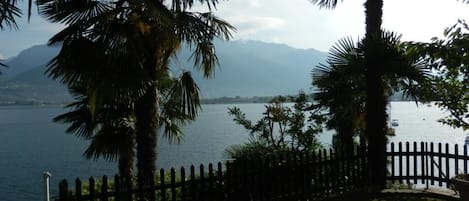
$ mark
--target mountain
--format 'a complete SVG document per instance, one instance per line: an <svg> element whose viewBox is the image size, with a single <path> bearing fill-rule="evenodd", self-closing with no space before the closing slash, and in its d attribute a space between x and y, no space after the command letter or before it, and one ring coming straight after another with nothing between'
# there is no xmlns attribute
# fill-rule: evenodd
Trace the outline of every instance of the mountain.
<svg viewBox="0 0 469 201"><path fill-rule="evenodd" d="M311 84L311 69L326 58L326 53L311 49L296 49L283 44L268 43L257 41L232 41L228 42L216 41L215 44L220 67L216 69L214 77L210 79L204 79L201 73L194 70L190 56L190 47L184 47L178 55L172 60L171 69L174 76L185 70L191 71L201 90L203 98L229 97L272 96L279 95L296 94L300 90L309 91ZM70 101L71 97L64 86L57 81L49 79L44 74L47 63L59 52L59 47L50 47L39 44L23 51L16 57L9 59L6 63L9 67L2 70L0 86L0 104L29 103L62 103Z"/></svg>
<svg viewBox="0 0 469 201"><path fill-rule="evenodd" d="M5 76L7 78L12 78L20 73L37 67L46 65L50 60L52 58L57 55L59 51L59 47L49 47L46 45L36 45L22 51L16 56L12 58L7 59L6 63L8 66L8 68L2 70L2 76Z"/></svg>

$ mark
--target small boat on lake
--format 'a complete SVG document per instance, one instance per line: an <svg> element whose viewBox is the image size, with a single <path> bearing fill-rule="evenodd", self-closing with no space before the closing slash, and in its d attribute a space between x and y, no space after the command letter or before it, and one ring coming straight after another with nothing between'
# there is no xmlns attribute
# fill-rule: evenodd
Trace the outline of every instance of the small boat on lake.
<svg viewBox="0 0 469 201"><path fill-rule="evenodd" d="M395 127L399 126L399 123L397 119L392 119L391 124L391 126Z"/></svg>

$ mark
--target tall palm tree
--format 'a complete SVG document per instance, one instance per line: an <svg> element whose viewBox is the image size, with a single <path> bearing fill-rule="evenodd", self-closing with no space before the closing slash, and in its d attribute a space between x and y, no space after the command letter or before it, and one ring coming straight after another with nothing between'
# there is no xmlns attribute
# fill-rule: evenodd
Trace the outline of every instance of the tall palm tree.
<svg viewBox="0 0 469 201"><path fill-rule="evenodd" d="M367 0L364 5L366 18L365 22L366 26L366 30L364 47L365 61L365 69L367 69L365 74L366 82L366 127L365 132L369 139L369 144L368 149L370 165L370 181L373 187L384 188L386 172L386 159L385 155L386 151L385 137L386 117L386 102L384 94L384 89L381 82L381 78L382 64L380 56L375 54L372 45L374 40L379 39L381 30L382 16L383 0ZM309 0L321 7L328 8L334 8L337 4L339 0Z"/></svg>
<svg viewBox="0 0 469 201"><path fill-rule="evenodd" d="M49 75L55 78L59 78L68 85L78 82L87 82L90 76L105 78L113 81L106 81L89 89L95 98L90 98L91 102L98 103L102 97L106 97L127 99L135 104L137 154L139 179L140 185L149 185L155 168L157 128L160 123L159 112L161 108L161 92L158 86L162 79L169 70L168 65L171 58L176 54L184 42L193 48L193 57L196 68L202 70L205 76L209 78L217 63L217 59L213 45L211 41L215 38L229 39L234 28L229 24L213 15L211 11L219 1L209 0L196 1L207 5L209 12L192 12L188 10L194 5L195 0L151 1L146 0L134 1L123 0L113 1L105 1L97 0L85 1L71 0L67 1L39 0L40 13L53 22L64 23L68 26L49 40L50 44L62 43L63 47L59 54L51 63L49 67ZM192 117L196 115L196 108L191 101L187 101L194 94L180 93L185 99L179 102L181 111ZM103 68L112 69L106 72L119 71L106 76L91 73L83 73L83 71L91 72L97 68ZM91 48L99 49L99 55L87 52ZM97 63L92 59L99 58Z"/></svg>
<svg viewBox="0 0 469 201"><path fill-rule="evenodd" d="M366 31L365 40L370 42L364 42L365 59L366 57L365 67L367 70L365 75L367 88L366 89L366 127L365 132L368 136L370 141L368 149L370 164L370 182L375 186L383 188L385 184L386 168L386 156L385 158L386 146L385 136L386 130L386 102L384 92L384 86L381 85L383 66L381 60L381 55L377 55L372 44L374 40L379 40L382 22L383 0L366 0L365 5L365 17ZM313 3L323 8L335 8L339 0L309 0ZM469 0L457 0L465 3L469 3Z"/></svg>

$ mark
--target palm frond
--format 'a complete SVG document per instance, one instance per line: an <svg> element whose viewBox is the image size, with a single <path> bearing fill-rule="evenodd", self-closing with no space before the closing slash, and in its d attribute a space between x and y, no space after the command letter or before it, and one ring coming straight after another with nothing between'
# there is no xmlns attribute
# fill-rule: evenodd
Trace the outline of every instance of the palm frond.
<svg viewBox="0 0 469 201"><path fill-rule="evenodd" d="M331 9L335 8L338 2L338 0L310 0L312 3L320 7L321 8Z"/></svg>
<svg viewBox="0 0 469 201"><path fill-rule="evenodd" d="M171 4L170 6L172 11L185 11L193 7L193 6L195 2L199 2L201 4L206 4L206 5L209 10L216 9L216 6L219 2L219 0L171 0Z"/></svg>
<svg viewBox="0 0 469 201"><path fill-rule="evenodd" d="M91 19L101 15L113 9L113 7L110 1L88 0L89 1L71 0L63 0L59 1L55 0L37 0L40 15L44 16L48 20L54 23L73 24L90 21Z"/></svg>
<svg viewBox="0 0 469 201"><path fill-rule="evenodd" d="M163 131L163 137L167 139L170 143L181 143L183 139L184 136L181 130L181 125L176 122L175 122L168 118L165 118L164 117L162 126L164 130Z"/></svg>
<svg viewBox="0 0 469 201"><path fill-rule="evenodd" d="M120 153L124 151L125 152L133 152L132 150L134 145L133 136L133 131L127 128L105 127L98 132L91 140L90 144L83 154L85 158L97 160L98 158L102 157L106 160L110 161L114 161L118 159Z"/></svg>
<svg viewBox="0 0 469 201"><path fill-rule="evenodd" d="M15 18L16 18L20 17L22 13L20 9L16 6L17 2L17 0L0 0L0 30L3 30L8 27L12 29L17 29L18 27Z"/></svg>
<svg viewBox="0 0 469 201"><path fill-rule="evenodd" d="M213 75L216 66L219 65L217 55L216 57L215 49L212 42L206 41L198 43L196 48L190 58L195 60L194 61L195 67L203 72L204 77L208 78L209 77Z"/></svg>
<svg viewBox="0 0 469 201"><path fill-rule="evenodd" d="M182 75L176 80L171 88L170 93L167 99L179 113L191 120L195 118L200 108L200 104L199 89L197 85L193 79L190 72L187 71L182 73Z"/></svg>

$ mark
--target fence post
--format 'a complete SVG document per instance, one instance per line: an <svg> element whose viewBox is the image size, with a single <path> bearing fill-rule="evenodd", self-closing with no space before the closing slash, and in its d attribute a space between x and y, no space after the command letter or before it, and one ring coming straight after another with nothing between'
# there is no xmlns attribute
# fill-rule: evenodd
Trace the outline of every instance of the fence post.
<svg viewBox="0 0 469 201"><path fill-rule="evenodd" d="M429 189L429 172L428 174L429 170L429 160L430 154L428 152L428 144L426 141L425 145L426 161L426 189Z"/></svg>
<svg viewBox="0 0 469 201"><path fill-rule="evenodd" d="M101 195L101 201L108 201L108 180L106 175L105 174L102 178Z"/></svg>
<svg viewBox="0 0 469 201"><path fill-rule="evenodd" d="M61 181L59 185L59 201L64 201L68 200L68 184L66 180L65 179Z"/></svg>
<svg viewBox="0 0 469 201"><path fill-rule="evenodd" d="M160 171L160 184L161 190L160 188L161 196L161 201L165 201L167 200L166 193L166 188L165 177L165 173L164 169L161 168Z"/></svg>
<svg viewBox="0 0 469 201"><path fill-rule="evenodd" d="M181 182L181 201L186 201L186 178L185 171L184 167L182 167L180 168Z"/></svg>
<svg viewBox="0 0 469 201"><path fill-rule="evenodd" d="M422 176L421 183L424 184L425 184L426 178L427 174L426 176L425 169L426 165L425 160L425 150L424 143L422 140L420 143L421 160L421 172Z"/></svg>
<svg viewBox="0 0 469 201"><path fill-rule="evenodd" d="M434 149L434 145L432 141L430 144L430 173L431 181L431 185L434 185L434 177L435 179L434 170L434 153L435 155Z"/></svg>
<svg viewBox="0 0 469 201"><path fill-rule="evenodd" d="M171 182L170 180L171 190L171 199L172 201L176 201L177 197L176 196L176 173L174 168L171 168L170 171L170 178Z"/></svg>
<svg viewBox="0 0 469 201"><path fill-rule="evenodd" d="M90 198L89 199L90 201L94 201L96 199L95 194L95 181L93 177L90 177L89 182L89 194Z"/></svg>
<svg viewBox="0 0 469 201"><path fill-rule="evenodd" d="M50 201L50 180L51 174L49 172L45 172L43 173L44 185L44 201Z"/></svg>
<svg viewBox="0 0 469 201"><path fill-rule="evenodd" d="M75 198L77 201L81 201L82 199L82 183L79 178L76 178L75 185L75 197L77 198Z"/></svg>
<svg viewBox="0 0 469 201"><path fill-rule="evenodd" d="M399 164L398 168L399 174L399 183L402 184L403 182L403 157L402 142L399 142L398 145L398 149L399 157L398 155Z"/></svg>

